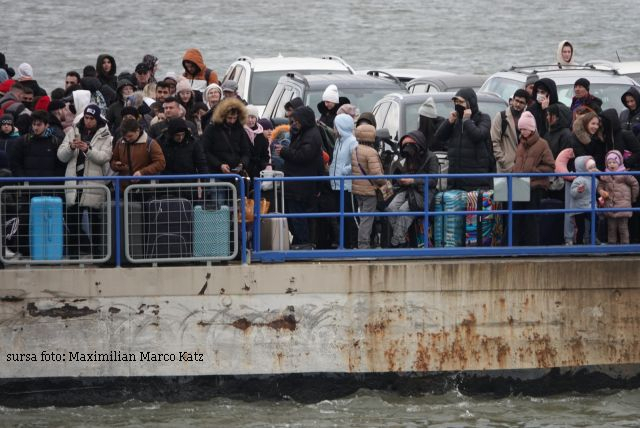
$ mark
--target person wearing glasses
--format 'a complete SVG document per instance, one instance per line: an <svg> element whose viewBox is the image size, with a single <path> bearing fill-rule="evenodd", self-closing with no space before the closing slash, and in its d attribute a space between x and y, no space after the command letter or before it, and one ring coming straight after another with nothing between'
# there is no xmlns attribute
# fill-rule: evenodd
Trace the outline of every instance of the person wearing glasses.
<svg viewBox="0 0 640 428"><path fill-rule="evenodd" d="M517 89L511 99L510 106L505 110L496 114L492 122L491 133L491 139L493 148L493 152L497 163L497 172L511 172L515 161L516 149L520 134L516 125L527 105L529 96L526 90L522 89Z"/></svg>

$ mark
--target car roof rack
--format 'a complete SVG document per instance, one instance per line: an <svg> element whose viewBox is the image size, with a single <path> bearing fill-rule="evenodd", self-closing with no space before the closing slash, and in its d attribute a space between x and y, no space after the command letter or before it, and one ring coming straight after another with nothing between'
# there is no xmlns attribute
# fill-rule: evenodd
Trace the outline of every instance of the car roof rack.
<svg viewBox="0 0 640 428"><path fill-rule="evenodd" d="M510 71L521 72L531 74L536 74L540 72L551 71L576 70L597 70L606 72L610 72L614 74L618 74L617 70L613 69L609 69L597 68L594 64L576 65L544 64L538 65L512 66L506 71Z"/></svg>
<svg viewBox="0 0 640 428"><path fill-rule="evenodd" d="M296 71L290 71L285 73L286 77L302 83L304 84L306 88L309 88L309 84L307 79L306 79L305 75Z"/></svg>
<svg viewBox="0 0 640 428"><path fill-rule="evenodd" d="M406 89L406 85L399 79L394 75L385 71L377 70L370 70L368 71L367 71L366 75L380 78L380 77L389 79L393 81L400 87L404 89Z"/></svg>
<svg viewBox="0 0 640 428"><path fill-rule="evenodd" d="M324 59L333 60L339 62L349 70L350 70L352 74L355 74L355 70L341 57L336 55L322 55L321 58Z"/></svg>

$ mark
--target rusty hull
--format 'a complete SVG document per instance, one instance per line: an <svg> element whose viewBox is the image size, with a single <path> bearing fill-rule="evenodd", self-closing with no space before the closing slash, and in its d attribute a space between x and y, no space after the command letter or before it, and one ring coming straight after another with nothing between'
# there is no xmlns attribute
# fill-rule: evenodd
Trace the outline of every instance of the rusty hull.
<svg viewBox="0 0 640 428"><path fill-rule="evenodd" d="M176 268L100 269L48 269L43 283L43 270L7 270L0 272L0 378L79 376L170 376L308 373L354 373L518 370L607 365L635 367L624 376L636 375L635 366L640 367L640 264L638 258L593 259L525 260L327 263ZM173 354L177 361L79 361L71 355ZM66 361L41 361L42 351L62 354ZM18 354L35 354L38 362L12 361ZM176 359L184 353L203 355L201 362ZM615 288L606 284L615 277Z"/></svg>

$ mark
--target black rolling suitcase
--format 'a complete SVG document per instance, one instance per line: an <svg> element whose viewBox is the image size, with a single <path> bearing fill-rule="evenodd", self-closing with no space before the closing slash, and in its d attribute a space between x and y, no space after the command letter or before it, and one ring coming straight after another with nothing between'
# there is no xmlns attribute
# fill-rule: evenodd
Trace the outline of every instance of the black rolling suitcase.
<svg viewBox="0 0 640 428"><path fill-rule="evenodd" d="M191 202L182 198L152 200L146 203L145 208L146 223L145 228L147 232L146 236L145 259L166 258L188 258L193 256L193 210Z"/></svg>

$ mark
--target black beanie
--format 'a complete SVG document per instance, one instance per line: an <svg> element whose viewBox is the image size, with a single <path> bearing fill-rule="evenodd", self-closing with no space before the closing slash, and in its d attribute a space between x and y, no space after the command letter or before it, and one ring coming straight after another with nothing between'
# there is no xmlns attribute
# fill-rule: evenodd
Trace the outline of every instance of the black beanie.
<svg viewBox="0 0 640 428"><path fill-rule="evenodd" d="M167 126L167 134L172 136L179 132L188 132L189 129L184 119L178 118L173 118L168 121Z"/></svg>
<svg viewBox="0 0 640 428"><path fill-rule="evenodd" d="M590 81L585 78L580 78L574 83L574 87L578 85L584 87L588 92L590 89Z"/></svg>
<svg viewBox="0 0 640 428"><path fill-rule="evenodd" d="M13 117L11 114L7 113L1 116L0 119L0 125L10 124L13 125L14 121Z"/></svg>
<svg viewBox="0 0 640 428"><path fill-rule="evenodd" d="M50 112L57 111L55 110L63 109L66 105L63 101L59 100L54 100L50 102L48 108L47 106L47 111Z"/></svg>
<svg viewBox="0 0 640 428"><path fill-rule="evenodd" d="M123 117L127 115L131 115L137 118L139 116L138 109L132 106L125 106L127 107L123 107L121 111L121 117Z"/></svg>

